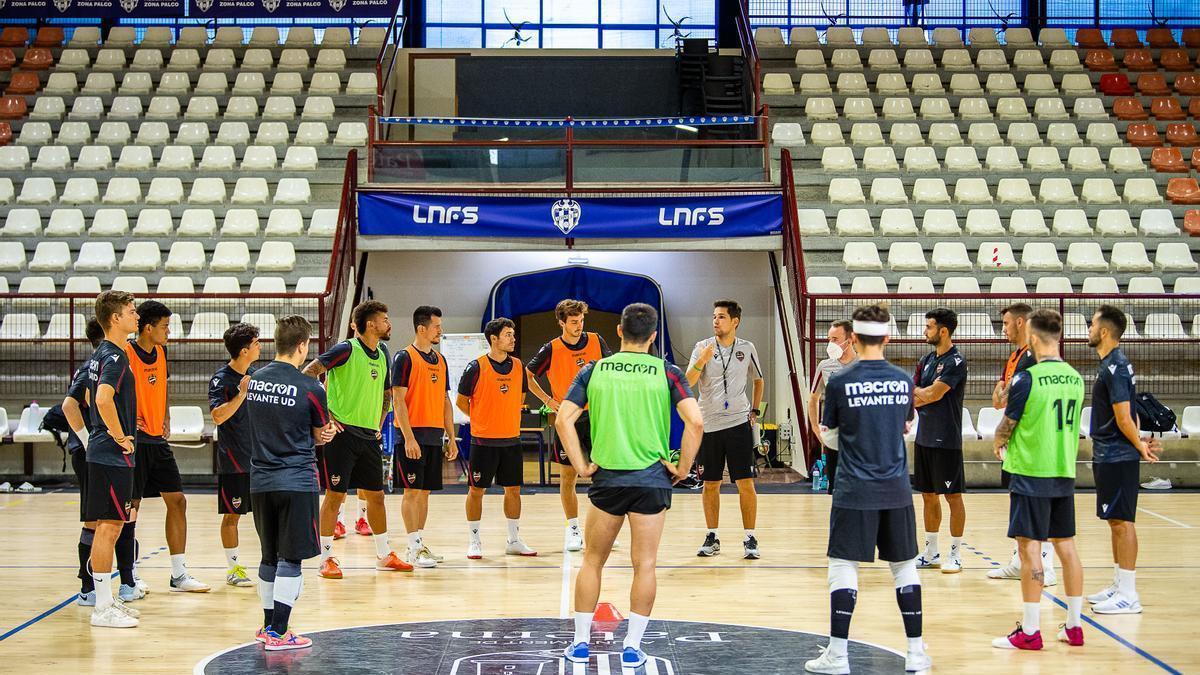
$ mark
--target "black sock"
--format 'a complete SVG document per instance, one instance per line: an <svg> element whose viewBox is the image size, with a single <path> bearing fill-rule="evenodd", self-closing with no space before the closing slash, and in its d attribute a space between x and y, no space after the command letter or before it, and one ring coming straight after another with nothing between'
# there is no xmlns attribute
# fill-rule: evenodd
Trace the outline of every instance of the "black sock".
<svg viewBox="0 0 1200 675"><path fill-rule="evenodd" d="M78 577L81 581L81 593L86 594L94 591L94 581L92 576L88 569L88 562L90 557L94 535L94 530L86 528L82 528L78 544L79 568Z"/></svg>
<svg viewBox="0 0 1200 675"><path fill-rule="evenodd" d="M287 630L288 623L292 609L290 605L275 601L273 610L263 610L271 613L271 630L276 634L282 636Z"/></svg>
<svg viewBox="0 0 1200 675"><path fill-rule="evenodd" d="M920 585L911 585L896 589L897 602L900 609L907 637L912 638L920 637L922 633L922 621L923 617Z"/></svg>
<svg viewBox="0 0 1200 675"><path fill-rule="evenodd" d="M264 614L264 621L263 625L265 629L269 629L272 627L274 610L273 608L268 608L263 610Z"/></svg>
<svg viewBox="0 0 1200 675"><path fill-rule="evenodd" d="M135 522L128 522L124 524L115 546L115 552L120 579L122 585L131 586L135 584L133 572L135 557Z"/></svg>
<svg viewBox="0 0 1200 675"><path fill-rule="evenodd" d="M851 620L856 603L857 591L853 589L839 589L831 592L831 636L835 638L847 639Z"/></svg>

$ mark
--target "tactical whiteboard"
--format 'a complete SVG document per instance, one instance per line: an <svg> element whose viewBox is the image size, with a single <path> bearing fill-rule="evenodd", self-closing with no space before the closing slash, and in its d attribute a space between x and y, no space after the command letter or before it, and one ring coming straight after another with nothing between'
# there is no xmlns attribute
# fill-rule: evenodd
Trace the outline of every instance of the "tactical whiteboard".
<svg viewBox="0 0 1200 675"><path fill-rule="evenodd" d="M442 334L439 350L447 362L450 385L449 397L454 409L454 419L457 424L465 424L470 422L469 418L465 415L453 404L457 397L458 385L461 375L469 363L490 350L486 337L481 333L462 333L460 334Z"/></svg>

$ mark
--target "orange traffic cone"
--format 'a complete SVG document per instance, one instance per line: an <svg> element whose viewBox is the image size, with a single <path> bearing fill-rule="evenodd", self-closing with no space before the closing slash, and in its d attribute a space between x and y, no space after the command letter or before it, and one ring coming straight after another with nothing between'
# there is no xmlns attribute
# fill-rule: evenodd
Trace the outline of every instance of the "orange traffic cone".
<svg viewBox="0 0 1200 675"><path fill-rule="evenodd" d="M618 623L624 620L624 618L612 603L600 602L598 604L593 617L593 621L597 623Z"/></svg>

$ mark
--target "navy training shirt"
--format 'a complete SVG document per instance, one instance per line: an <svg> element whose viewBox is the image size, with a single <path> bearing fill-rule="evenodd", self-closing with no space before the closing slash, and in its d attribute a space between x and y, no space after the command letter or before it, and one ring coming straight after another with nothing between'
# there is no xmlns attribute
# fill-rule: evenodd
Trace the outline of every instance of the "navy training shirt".
<svg viewBox="0 0 1200 675"><path fill-rule="evenodd" d="M237 411L218 426L217 443L217 462L219 474L245 474L250 472L252 437L247 401L243 400ZM228 364L224 364L214 375L210 382L208 397L210 412L237 397L241 380L245 376ZM248 374L255 373L252 368Z"/></svg>
<svg viewBox="0 0 1200 675"><path fill-rule="evenodd" d="M244 406L248 409L252 434L251 493L276 491L319 492L313 429L325 426L330 419L324 390L316 380L304 375L292 365L279 361L272 361L255 372L251 377Z"/></svg>
<svg viewBox="0 0 1200 675"><path fill-rule="evenodd" d="M937 380L942 382L951 389L938 401L916 408L919 419L915 442L923 447L951 449L962 449L962 409L968 373L968 363L955 345L944 354L938 357L936 351L928 353L920 362L915 380L918 388L931 387Z"/></svg>
<svg viewBox="0 0 1200 675"><path fill-rule="evenodd" d="M1132 364L1119 347L1110 352L1100 363L1096 379L1092 388L1092 406L1091 437L1093 441L1093 463L1111 463L1129 461L1140 461L1141 457L1137 449L1125 436L1117 425L1113 409L1114 404L1129 403L1131 407L1130 413L1136 417L1136 412L1133 408L1136 395L1136 378Z"/></svg>
<svg viewBox="0 0 1200 675"><path fill-rule="evenodd" d="M87 364L88 374L87 392L93 404L88 410L91 431L87 451L87 462L122 467L134 467L135 459L134 453L126 454L112 437L95 403L99 386L106 384L113 388L117 417L125 436L136 436L137 430L136 390L128 358L124 348L105 339L95 351Z"/></svg>

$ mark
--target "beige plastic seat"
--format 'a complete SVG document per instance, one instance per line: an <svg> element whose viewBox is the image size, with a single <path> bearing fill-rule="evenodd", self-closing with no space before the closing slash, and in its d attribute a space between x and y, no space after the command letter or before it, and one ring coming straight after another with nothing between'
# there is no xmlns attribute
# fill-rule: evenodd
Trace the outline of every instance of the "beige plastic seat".
<svg viewBox="0 0 1200 675"><path fill-rule="evenodd" d="M928 140L931 145L943 147L961 145L963 140L957 124L948 122L935 122L930 125L928 133Z"/></svg>
<svg viewBox="0 0 1200 675"><path fill-rule="evenodd" d="M996 117L1003 120L1025 120L1030 119L1030 114L1023 98L1017 97L1002 97L997 101L996 110Z"/></svg>
<svg viewBox="0 0 1200 675"><path fill-rule="evenodd" d="M962 97L958 104L958 114L963 120L978 121L991 121L994 117L988 99L983 97Z"/></svg>
<svg viewBox="0 0 1200 675"><path fill-rule="evenodd" d="M266 90L265 79L262 72L240 72L236 76L232 90L232 94L248 96L257 96L263 94Z"/></svg>
<svg viewBox="0 0 1200 675"><path fill-rule="evenodd" d="M1074 204L1079 201L1070 179L1066 178L1044 178L1039 185L1038 199L1043 203L1050 204Z"/></svg>
<svg viewBox="0 0 1200 675"><path fill-rule="evenodd" d="M1043 47L1055 48L1072 46L1072 45L1066 34L1065 29L1059 28L1043 28L1039 34L1039 38Z"/></svg>
<svg viewBox="0 0 1200 675"><path fill-rule="evenodd" d="M1181 233L1170 209L1146 209L1141 211L1139 218L1139 232L1145 236L1177 236Z"/></svg>
<svg viewBox="0 0 1200 675"><path fill-rule="evenodd" d="M193 183L187 200L189 204L219 204L225 201L227 194L224 179L217 177L203 177L196 179Z"/></svg>
<svg viewBox="0 0 1200 675"><path fill-rule="evenodd" d="M871 202L879 204L895 204L908 203L908 198L902 180L899 178L887 177L889 178L876 178L872 180L870 194Z"/></svg>
<svg viewBox="0 0 1200 675"><path fill-rule="evenodd" d="M1146 167L1142 159L1138 148L1130 147L1113 147L1109 152L1108 165L1109 169L1115 172L1133 172L1140 173L1146 171Z"/></svg>
<svg viewBox="0 0 1200 675"><path fill-rule="evenodd" d="M167 209L158 209L151 208L142 210L138 213L133 232L135 236L157 237L170 235L174 227L171 211Z"/></svg>
<svg viewBox="0 0 1200 675"><path fill-rule="evenodd" d="M170 171L175 170L189 170L193 168L195 164L195 157L193 147L184 145L173 145L164 147L160 156L158 163L158 169Z"/></svg>
<svg viewBox="0 0 1200 675"><path fill-rule="evenodd" d="M53 136L53 132L49 123L45 122L30 121L23 124L20 130L17 141L19 145L33 146L37 146L45 144L49 142Z"/></svg>
<svg viewBox="0 0 1200 675"><path fill-rule="evenodd" d="M102 201L103 203L112 205L133 204L141 201L142 196L140 183L136 177L115 177L108 181Z"/></svg>
<svg viewBox="0 0 1200 675"><path fill-rule="evenodd" d="M828 193L829 201L836 204L858 204L865 203L866 199L861 183L857 178L832 178L829 184Z"/></svg>
<svg viewBox="0 0 1200 675"><path fill-rule="evenodd" d="M1194 277L1178 277L1175 282L1173 289L1173 293L1180 294L1194 294L1200 292L1200 278Z"/></svg>
<svg viewBox="0 0 1200 675"><path fill-rule="evenodd" d="M269 49L261 48L247 49L243 55L241 66L243 69L254 70L267 70L271 69L274 63L272 54Z"/></svg>
<svg viewBox="0 0 1200 675"><path fill-rule="evenodd" d="M28 264L29 272L65 272L71 263L71 253L67 242L43 242L37 244L35 251Z"/></svg>
<svg viewBox="0 0 1200 675"><path fill-rule="evenodd" d="M1031 147L1027 153L1026 163L1030 171L1062 171L1064 166L1057 148L1053 147Z"/></svg>
<svg viewBox="0 0 1200 675"><path fill-rule="evenodd" d="M1061 146L1078 145L1082 144L1082 140L1074 123L1065 123L1059 122L1049 124L1047 129L1046 136L1047 141L1052 145Z"/></svg>
<svg viewBox="0 0 1200 675"><path fill-rule="evenodd" d="M127 122L102 122L95 140L97 144L110 145L123 145L129 143L132 139L132 132Z"/></svg>
<svg viewBox="0 0 1200 675"><path fill-rule="evenodd" d="M1110 258L1111 269L1116 272L1148 272L1153 271L1154 267L1149 258L1144 245L1140 242L1118 242L1113 245ZM1195 269L1194 262L1190 269ZM1187 245L1183 244L1185 251ZM1190 251L1188 255L1190 260Z"/></svg>
<svg viewBox="0 0 1200 675"><path fill-rule="evenodd" d="M1072 271L1081 272L1107 272L1109 267L1099 244L1095 242L1075 242L1068 245L1067 264ZM1088 280L1085 279L1083 293L1092 293L1088 289Z"/></svg>
<svg viewBox="0 0 1200 675"><path fill-rule="evenodd" d="M999 44L995 30L991 28L971 28L968 32L968 43L974 47L991 47Z"/></svg>
<svg viewBox="0 0 1200 675"><path fill-rule="evenodd" d="M39 149L36 160L33 164L33 168L39 170L47 170L52 171L65 169L70 165L71 161L69 149L64 146L44 146Z"/></svg>
<svg viewBox="0 0 1200 675"><path fill-rule="evenodd" d="M913 26L898 28L897 34L898 44L902 46L911 47L925 47L929 45L924 28Z"/></svg>
<svg viewBox="0 0 1200 675"><path fill-rule="evenodd" d="M250 265L250 251L245 241L220 241L215 246L209 268L215 272L242 272L248 270Z"/></svg>
<svg viewBox="0 0 1200 675"><path fill-rule="evenodd" d="M129 222L128 215L124 209L101 208L96 211L91 226L87 231L90 237L112 237L125 236L129 231Z"/></svg>
<svg viewBox="0 0 1200 675"><path fill-rule="evenodd" d="M1002 236L1006 233L998 211L994 209L970 209L967 214L965 224L965 231L968 236Z"/></svg>
<svg viewBox="0 0 1200 675"><path fill-rule="evenodd" d="M82 210L60 208L53 211L45 231L46 236L81 236L85 230L85 222ZM6 224L4 233L7 234L9 229Z"/></svg>
<svg viewBox="0 0 1200 675"><path fill-rule="evenodd" d="M60 125L57 137L58 144L63 145L81 145L90 143L91 137L90 127L88 122L76 121L71 122L65 122Z"/></svg>
<svg viewBox="0 0 1200 675"><path fill-rule="evenodd" d="M271 26L257 26L253 28L249 42L250 45L267 47L279 45L280 37L278 28Z"/></svg>
<svg viewBox="0 0 1200 675"><path fill-rule="evenodd" d="M920 114L922 119L929 120L946 120L953 119L954 115L952 111L948 100L941 97L931 97L922 99L920 106Z"/></svg>
<svg viewBox="0 0 1200 675"><path fill-rule="evenodd" d="M979 95L985 93L977 75L973 73L955 73L950 80L950 91L954 94L960 96Z"/></svg>
<svg viewBox="0 0 1200 675"><path fill-rule="evenodd" d="M1034 111L1039 120L1061 120L1070 118L1065 106L1061 98L1038 98L1035 104Z"/></svg>
<svg viewBox="0 0 1200 675"><path fill-rule="evenodd" d="M837 87L838 93L845 95L851 95L866 94L870 92L865 77L862 73L841 73L837 79Z"/></svg>
<svg viewBox="0 0 1200 675"><path fill-rule="evenodd" d="M1074 103L1072 111L1075 116L1082 120L1087 120L1108 119L1109 116L1104 106L1103 100L1098 98L1091 97L1087 98L1077 98Z"/></svg>
<svg viewBox="0 0 1200 675"><path fill-rule="evenodd" d="M1085 212L1081 209L1057 209L1053 215L1053 233L1060 236L1092 236L1092 230Z"/></svg>
<svg viewBox="0 0 1200 675"><path fill-rule="evenodd" d="M182 122L176 132L176 144L193 146L204 145L208 143L210 136L209 128L207 123L198 121Z"/></svg>
<svg viewBox="0 0 1200 675"><path fill-rule="evenodd" d="M909 122L899 122L892 125L889 135L889 139L892 145L901 146L906 146L921 145L925 142L918 124Z"/></svg>
<svg viewBox="0 0 1200 675"><path fill-rule="evenodd" d="M79 87L78 79L76 74L72 72L54 72L49 74L48 78L42 89L42 95L70 95L76 93Z"/></svg>
<svg viewBox="0 0 1200 675"><path fill-rule="evenodd" d="M872 242L849 242L844 245L843 256L843 263L847 271L878 271L882 269L882 264L876 244Z"/></svg>
<svg viewBox="0 0 1200 675"><path fill-rule="evenodd" d="M875 84L875 89L877 93L884 95L907 95L909 92L907 81L904 75L899 73L880 73L877 77Z"/></svg>
<svg viewBox="0 0 1200 675"><path fill-rule="evenodd" d="M913 107L911 99L904 97L890 97L884 100L882 110L884 119L897 120L907 120L916 119L916 113Z"/></svg>
<svg viewBox="0 0 1200 675"><path fill-rule="evenodd" d="M775 26L761 26L754 29L754 42L759 47L775 47L784 45L782 28Z"/></svg>
<svg viewBox="0 0 1200 675"><path fill-rule="evenodd" d="M851 148L844 146L831 146L823 149L822 154L822 168L826 171L835 171L840 172L851 171L855 171L857 167L853 152Z"/></svg>
<svg viewBox="0 0 1200 675"><path fill-rule="evenodd" d="M788 37L788 44L794 47L812 47L819 46L819 37L815 27L809 26L797 26L791 28Z"/></svg>
<svg viewBox="0 0 1200 675"><path fill-rule="evenodd" d="M802 127L799 123L778 122L771 128L771 141L774 145L785 148L797 148L805 145L806 143Z"/></svg>
<svg viewBox="0 0 1200 675"><path fill-rule="evenodd" d="M812 97L807 100L805 104L805 115L808 119L817 120L830 120L838 118L838 113L833 99L825 97Z"/></svg>
<svg viewBox="0 0 1200 675"><path fill-rule="evenodd" d="M377 93L378 89L378 82L375 74L370 72L359 72L350 74L348 79L345 94L357 96L361 95L373 95Z"/></svg>
<svg viewBox="0 0 1200 675"><path fill-rule="evenodd" d="M878 47L889 47L894 46L887 28L877 27L867 27L863 29L861 34L862 44L865 46Z"/></svg>
<svg viewBox="0 0 1200 675"><path fill-rule="evenodd" d="M1050 68L1057 71L1078 71L1083 69L1078 52L1072 49L1060 49L1052 52L1049 61Z"/></svg>
<svg viewBox="0 0 1200 675"><path fill-rule="evenodd" d="M1069 73L1062 75L1061 88L1063 94L1070 96L1089 96L1094 94L1095 90L1092 84L1089 76L1085 73Z"/></svg>
<svg viewBox="0 0 1200 675"><path fill-rule="evenodd" d="M342 49L323 49L318 52L315 62L315 67L317 70L336 71L344 70L346 66L346 58ZM855 52L856 57L858 52Z"/></svg>
<svg viewBox="0 0 1200 675"><path fill-rule="evenodd" d="M977 69L983 71L1009 71L1009 66L1008 60L1003 50L999 49L981 49L976 54L975 64Z"/></svg>
<svg viewBox="0 0 1200 675"><path fill-rule="evenodd" d="M231 96L227 103L224 115L224 119L231 120L251 120L259 117L259 108L256 98L251 96ZM294 113L294 103L293 105L293 115Z"/></svg>
<svg viewBox="0 0 1200 675"><path fill-rule="evenodd" d="M267 100L263 108L262 115L262 119L285 120L295 119L296 111L294 100L290 97L278 96L270 96Z"/></svg>
<svg viewBox="0 0 1200 675"><path fill-rule="evenodd" d="M871 98L867 97L849 97L845 99L843 106L843 116L848 119L855 120L872 120L878 117Z"/></svg>
<svg viewBox="0 0 1200 675"><path fill-rule="evenodd" d="M1040 51L1035 49L1020 49L1015 52L1013 60L1013 65L1016 70L1042 70L1046 68L1046 64Z"/></svg>
<svg viewBox="0 0 1200 675"><path fill-rule="evenodd" d="M864 150L863 159L863 169L869 171L884 171L895 172L899 170L899 165L894 150L890 147L869 147Z"/></svg>
<svg viewBox="0 0 1200 675"><path fill-rule="evenodd" d="M224 26L217 28L212 44L227 47L234 47L241 46L244 42L244 34L243 29L239 26Z"/></svg>
<svg viewBox="0 0 1200 675"><path fill-rule="evenodd" d="M918 146L914 147L907 147L904 151L903 161L905 170L912 172L924 172L937 171L941 168L938 162L935 150L931 147Z"/></svg>
<svg viewBox="0 0 1200 675"><path fill-rule="evenodd" d="M126 59L124 51L119 49L106 48L98 51L93 67L99 70L117 71L126 69Z"/></svg>
<svg viewBox="0 0 1200 675"><path fill-rule="evenodd" d="M1114 146L1122 144L1114 123L1093 122L1088 125L1086 133L1086 138L1089 145L1100 146Z"/></svg>
<svg viewBox="0 0 1200 675"><path fill-rule="evenodd" d="M205 147L199 165L199 169L203 170L226 171L233 170L236 164L236 157L233 147L222 145L214 145ZM255 149L259 146L251 146L246 149L247 154L251 149Z"/></svg>
<svg viewBox="0 0 1200 675"><path fill-rule="evenodd" d="M1071 170L1083 172L1103 171L1105 166L1098 149L1093 147L1072 147L1068 155L1068 165Z"/></svg>
<svg viewBox="0 0 1200 675"><path fill-rule="evenodd" d="M1137 232L1133 225L1129 212L1124 209L1105 209L1098 212L1096 222L1096 233L1102 236L1134 236Z"/></svg>
<svg viewBox="0 0 1200 675"><path fill-rule="evenodd" d="M162 75L157 87L156 92L161 95L182 96L188 94L191 89L191 82L190 75L185 72L169 72Z"/></svg>
<svg viewBox="0 0 1200 675"><path fill-rule="evenodd" d="M818 122L813 124L810 134L810 139L814 145L820 146L837 145L843 145L845 141L839 124L832 122ZM297 142L304 142L308 144L313 144L311 139L300 140L300 133L298 130L297 135Z"/></svg>
<svg viewBox="0 0 1200 675"><path fill-rule="evenodd" d="M971 59L970 53L965 49L947 49L942 54L940 61L943 69L953 71L961 71L972 70L974 66Z"/></svg>
<svg viewBox="0 0 1200 675"><path fill-rule="evenodd" d="M1014 209L1011 213L1009 219L1009 231L1014 236L1039 236L1049 234L1049 230L1046 224L1044 214L1041 209Z"/></svg>
<svg viewBox="0 0 1200 675"><path fill-rule="evenodd" d="M171 53L167 68L171 70L184 70L191 71L199 68L201 64L199 52L195 49L187 48L175 48Z"/></svg>
<svg viewBox="0 0 1200 675"><path fill-rule="evenodd" d="M259 125L255 138L255 144L260 145L282 145L288 142L289 133L287 124L282 122L264 122ZM302 123L296 134L296 142L310 145L315 144L307 138L302 138L301 133L304 129L304 124Z"/></svg>
<svg viewBox="0 0 1200 675"><path fill-rule="evenodd" d="M174 120L179 117L181 108L178 98L171 96L154 96L151 100L147 108L146 119L157 120ZM189 109L195 101L210 97L197 97L192 99L189 105ZM211 99L211 103L215 106L215 99Z"/></svg>
<svg viewBox="0 0 1200 675"><path fill-rule="evenodd" d="M851 129L850 138L851 144L861 146L882 145L884 141L880 125L876 123L862 122L858 122L853 125Z"/></svg>
<svg viewBox="0 0 1200 675"><path fill-rule="evenodd" d="M135 69L146 70L162 70L164 62L161 50L156 49L147 49L137 49L134 53L131 67Z"/></svg>
<svg viewBox="0 0 1200 675"><path fill-rule="evenodd" d="M237 204L262 204L268 202L269 190L265 178L245 177L238 179L233 191L231 202Z"/></svg>
<svg viewBox="0 0 1200 675"><path fill-rule="evenodd" d="M832 47L854 47L856 43L852 29L845 26L830 26L826 32L826 45Z"/></svg>
<svg viewBox="0 0 1200 675"><path fill-rule="evenodd" d="M316 42L314 29L309 26L291 26L288 31L284 44L291 46L313 46Z"/></svg>
<svg viewBox="0 0 1200 675"><path fill-rule="evenodd" d="M0 242L0 271L11 272L16 272L22 270L26 264L26 257L24 244L20 242Z"/></svg>
<svg viewBox="0 0 1200 675"><path fill-rule="evenodd" d="M32 177L24 179L20 193L15 201L19 204L49 204L57 199L57 191L53 179L48 177Z"/></svg>
<svg viewBox="0 0 1200 675"><path fill-rule="evenodd" d="M924 271L928 269L928 264L925 258L923 247L920 242L894 242L889 246L888 257L888 267L894 271Z"/></svg>
<svg viewBox="0 0 1200 675"><path fill-rule="evenodd" d="M809 96L832 93L832 86L826 74L822 73L802 73L800 79L799 90L802 95Z"/></svg>
<svg viewBox="0 0 1200 675"><path fill-rule="evenodd" d="M948 242L944 241L935 243L931 256L934 267L937 271L971 271L973 267L965 246L962 242Z"/></svg>
<svg viewBox="0 0 1200 675"><path fill-rule="evenodd" d="M982 168L975 148L971 146L955 146L946 148L945 155L945 165L947 171L978 171Z"/></svg>
<svg viewBox="0 0 1200 675"><path fill-rule="evenodd" d="M104 105L100 96L80 96L75 99L68 117L77 120L91 120L100 119L104 114Z"/></svg>
<svg viewBox="0 0 1200 675"><path fill-rule="evenodd" d="M1014 74L1006 72L1001 73L997 72L988 75L986 83L986 89L989 94L1001 96L1016 95L1019 93Z"/></svg>
<svg viewBox="0 0 1200 675"><path fill-rule="evenodd" d="M204 269L206 257L203 243L196 241L177 241L172 244L163 267L166 272L198 272ZM240 270L229 270L213 268L213 271L242 271ZM218 242L218 248L223 244L231 244L235 242Z"/></svg>
<svg viewBox="0 0 1200 675"><path fill-rule="evenodd" d="M794 61L796 68L802 71L810 71L823 70L827 67L823 52L817 49L801 49L797 51Z"/></svg>
<svg viewBox="0 0 1200 675"><path fill-rule="evenodd" d="M982 147L1000 145L1002 142L998 126L994 123L990 122L976 122L970 124L968 131L968 141L973 145ZM1010 135L1012 127L1018 125L1010 125Z"/></svg>
<svg viewBox="0 0 1200 675"><path fill-rule="evenodd" d="M234 146L248 144L250 140L250 134L248 125L244 122L222 122L219 128L215 141L217 144Z"/></svg>
<svg viewBox="0 0 1200 675"><path fill-rule="evenodd" d="M1058 90L1051 75L1047 73L1036 73L1027 75L1023 83L1023 88L1026 94L1030 96L1050 96L1057 95Z"/></svg>
<svg viewBox="0 0 1200 675"><path fill-rule="evenodd" d="M33 109L29 112L30 119L41 120L53 120L57 121L62 119L66 112L66 108L64 98L57 96L48 96L45 95L37 97L35 101Z"/></svg>
<svg viewBox="0 0 1200 675"><path fill-rule="evenodd" d="M1007 242L991 241L981 243L977 253L977 264L980 270L1013 271L1017 270L1017 263L1010 244Z"/></svg>
<svg viewBox="0 0 1200 675"><path fill-rule="evenodd" d="M55 67L59 70L84 70L91 66L91 59L87 50L79 48L69 48L63 50ZM70 44L75 45L74 38ZM78 34L78 28L75 33Z"/></svg>
<svg viewBox="0 0 1200 675"><path fill-rule="evenodd" d="M794 86L790 75L786 73L766 73L763 78L763 93L767 95L791 95L795 93Z"/></svg>
<svg viewBox="0 0 1200 675"><path fill-rule="evenodd" d="M277 163L277 155L275 147L271 146L251 146L246 148L245 152L243 156L242 165L242 170L269 170L274 169ZM315 149L306 147L305 149L313 151L315 157ZM300 148L288 148L289 152L294 149Z"/></svg>
<svg viewBox="0 0 1200 675"><path fill-rule="evenodd" d="M204 69L225 71L232 70L236 67L236 58L232 49L222 48L211 48L207 53L204 64Z"/></svg>
<svg viewBox="0 0 1200 675"><path fill-rule="evenodd" d="M1121 199L1117 192L1114 182L1108 178L1089 178L1084 180L1081 191L1083 202L1091 204L1113 204L1120 203Z"/></svg>
<svg viewBox="0 0 1200 675"><path fill-rule="evenodd" d="M826 235L830 234L830 229L827 217L823 209L798 209L797 222L801 235ZM312 225L309 226L311 231ZM314 221L316 217L314 213Z"/></svg>
<svg viewBox="0 0 1200 675"><path fill-rule="evenodd" d="M1192 259L1189 244L1181 242L1172 242L1170 243L1159 243L1156 248L1155 259L1155 264L1162 272L1195 272L1198 264ZM1141 242L1133 242L1140 247ZM1116 253L1116 249L1117 243L1114 247L1114 256Z"/></svg>
<svg viewBox="0 0 1200 675"><path fill-rule="evenodd" d="M7 147L0 147L0 170L7 171L22 170L27 168L30 163L30 157L29 148L24 146L11 146Z"/></svg>
<svg viewBox="0 0 1200 675"><path fill-rule="evenodd" d="M17 237L36 236L42 233L42 221L40 213L37 209L29 208L16 208L10 210L5 218L3 228L0 228L0 236L7 237Z"/></svg>
<svg viewBox="0 0 1200 675"><path fill-rule="evenodd" d="M954 199L955 203L972 204L992 204L993 198L988 188L987 180L983 178L958 178L955 184L954 193Z"/></svg>
<svg viewBox="0 0 1200 675"><path fill-rule="evenodd" d="M66 204L93 204L99 201L99 188L95 178L88 178L74 177L68 179L59 198L60 202Z"/></svg>
<svg viewBox="0 0 1200 675"><path fill-rule="evenodd" d="M207 28L200 26L185 26L180 30L176 45L177 47L182 46L194 47L205 46L208 44L208 37Z"/></svg>
<svg viewBox="0 0 1200 675"><path fill-rule="evenodd" d="M1123 198L1126 203L1133 204L1157 204L1162 202L1162 197L1158 190L1157 184L1153 178L1131 178L1126 180L1123 189Z"/></svg>
<svg viewBox="0 0 1200 675"><path fill-rule="evenodd" d="M230 209L226 214L222 222L221 233L222 237L250 237L259 235L260 224L258 213L253 209Z"/></svg>
<svg viewBox="0 0 1200 675"><path fill-rule="evenodd" d="M273 209L269 216L265 231L265 236L290 237L302 236L304 227L304 223L301 211L297 209Z"/></svg>
<svg viewBox="0 0 1200 675"><path fill-rule="evenodd" d="M160 176L152 179L146 194L145 203L150 204L178 204L183 201L184 193L182 182L178 177L166 177Z"/></svg>
<svg viewBox="0 0 1200 675"><path fill-rule="evenodd" d="M941 94L945 94L945 89L941 79L937 73L917 73L912 77L911 87L914 94L925 96Z"/></svg>
<svg viewBox="0 0 1200 675"><path fill-rule="evenodd" d="M883 71L899 69L899 60L894 49L886 48L888 49L872 49L868 58L868 65L871 69Z"/></svg>
<svg viewBox="0 0 1200 675"><path fill-rule="evenodd" d="M917 178L913 184L913 201L918 204L946 204L950 203L950 196L945 181L939 178Z"/></svg>
<svg viewBox="0 0 1200 675"><path fill-rule="evenodd" d="M880 214L880 229L881 235L890 237L895 236L916 236L918 232L913 212L907 208L886 208Z"/></svg>
<svg viewBox="0 0 1200 675"><path fill-rule="evenodd" d="M927 49L910 49L905 52L904 56L903 65L906 70L933 70L935 66L933 56L931 51Z"/></svg>
<svg viewBox="0 0 1200 675"><path fill-rule="evenodd" d="M196 95L221 95L226 93L228 89L228 78L225 72L205 72L199 74L195 90Z"/></svg>

